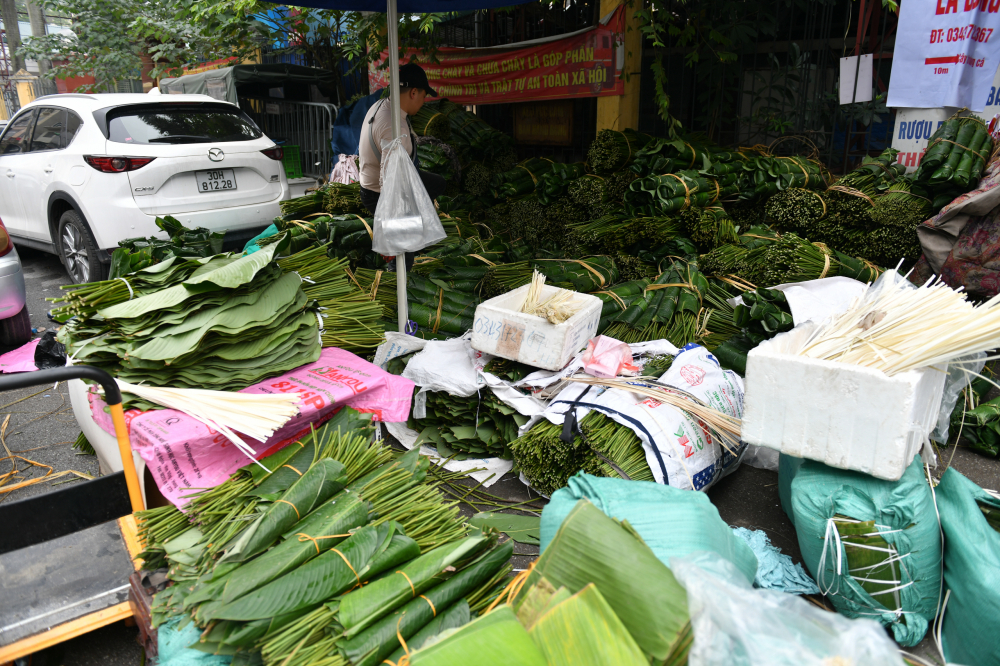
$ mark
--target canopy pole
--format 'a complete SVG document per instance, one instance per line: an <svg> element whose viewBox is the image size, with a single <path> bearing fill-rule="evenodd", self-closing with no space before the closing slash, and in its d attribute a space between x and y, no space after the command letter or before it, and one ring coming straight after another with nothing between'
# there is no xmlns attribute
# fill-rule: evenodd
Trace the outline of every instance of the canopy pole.
<svg viewBox="0 0 1000 666"><path fill-rule="evenodd" d="M401 119L399 73L399 58L397 0L387 0L386 31L387 32L390 70L390 102L393 140L401 136ZM407 285L407 271L405 263L405 254L396 254L397 294L399 333L406 333L408 318Z"/></svg>

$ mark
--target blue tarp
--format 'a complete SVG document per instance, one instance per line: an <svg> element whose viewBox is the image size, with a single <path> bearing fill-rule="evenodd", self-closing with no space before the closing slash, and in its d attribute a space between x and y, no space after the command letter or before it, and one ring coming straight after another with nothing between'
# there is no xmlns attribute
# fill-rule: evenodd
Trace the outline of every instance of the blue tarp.
<svg viewBox="0 0 1000 666"><path fill-rule="evenodd" d="M332 131L332 146L333 154L358 155L359 140L365 115L368 111L382 96L382 89L369 95L340 110L334 123Z"/></svg>

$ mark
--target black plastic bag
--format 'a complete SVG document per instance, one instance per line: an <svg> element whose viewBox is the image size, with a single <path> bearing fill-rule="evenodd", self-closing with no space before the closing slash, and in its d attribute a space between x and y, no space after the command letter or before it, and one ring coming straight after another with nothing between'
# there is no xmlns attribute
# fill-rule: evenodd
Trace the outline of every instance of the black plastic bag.
<svg viewBox="0 0 1000 666"><path fill-rule="evenodd" d="M56 331L48 331L43 334L35 350L34 359L34 363L39 370L61 367L66 365L67 358L65 346L56 340Z"/></svg>

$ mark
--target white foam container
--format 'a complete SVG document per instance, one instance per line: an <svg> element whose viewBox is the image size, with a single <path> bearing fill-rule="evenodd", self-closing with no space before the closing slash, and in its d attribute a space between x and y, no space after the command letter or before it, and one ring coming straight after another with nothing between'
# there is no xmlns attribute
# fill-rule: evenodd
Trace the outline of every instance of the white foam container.
<svg viewBox="0 0 1000 666"><path fill-rule="evenodd" d="M544 318L519 312L531 285L527 285L481 303L476 310L471 345L476 350L520 362L540 369L561 370L596 334L603 304L601 300L591 295L573 292L575 299L582 302L580 309L563 324L551 324ZM550 285L544 285L541 297L543 301L564 290Z"/></svg>
<svg viewBox="0 0 1000 666"><path fill-rule="evenodd" d="M898 480L926 442L937 421L947 373L947 366L926 368L889 376L878 370L830 361L807 358L789 353L799 348L811 331L806 325L764 342L748 354L741 438L748 443L768 447L793 456L815 460L837 468L859 471L886 480Z"/></svg>

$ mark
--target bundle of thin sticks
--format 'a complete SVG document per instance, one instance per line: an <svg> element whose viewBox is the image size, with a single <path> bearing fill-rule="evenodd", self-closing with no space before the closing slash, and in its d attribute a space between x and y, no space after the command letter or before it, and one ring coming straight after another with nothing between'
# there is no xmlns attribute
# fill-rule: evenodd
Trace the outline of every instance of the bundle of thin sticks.
<svg viewBox="0 0 1000 666"><path fill-rule="evenodd" d="M546 277L536 269L534 273L523 304L520 311L527 314L543 317L553 324L563 323L573 316L580 309L580 303L575 297L575 292L563 289L559 289L548 298L542 301Z"/></svg>

